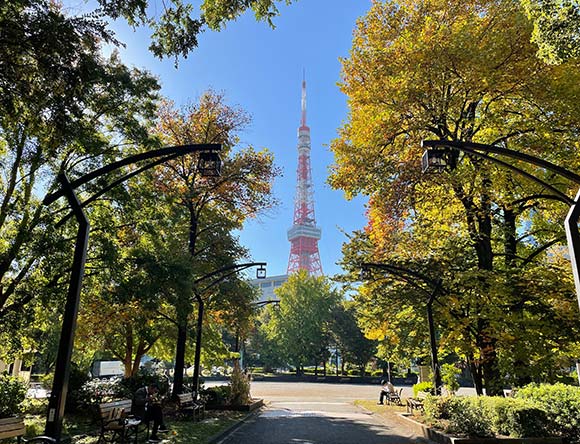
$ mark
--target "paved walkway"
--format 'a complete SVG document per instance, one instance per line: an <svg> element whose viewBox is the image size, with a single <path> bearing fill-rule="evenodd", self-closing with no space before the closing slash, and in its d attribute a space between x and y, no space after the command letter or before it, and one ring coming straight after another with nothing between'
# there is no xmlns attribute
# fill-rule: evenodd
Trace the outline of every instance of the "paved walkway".
<svg viewBox="0 0 580 444"><path fill-rule="evenodd" d="M253 382L252 393L255 398L264 398L269 406L220 442L224 444L399 444L424 443L425 441L415 435L401 422L395 416L385 419L369 413L353 405L354 399L371 399L376 396L378 388L373 386L365 386L337 384L295 383L267 383Z"/></svg>

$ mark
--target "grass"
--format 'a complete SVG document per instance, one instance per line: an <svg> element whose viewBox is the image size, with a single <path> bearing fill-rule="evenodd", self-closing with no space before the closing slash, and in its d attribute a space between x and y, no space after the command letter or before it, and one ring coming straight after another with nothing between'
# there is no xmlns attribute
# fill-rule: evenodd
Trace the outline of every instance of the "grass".
<svg viewBox="0 0 580 444"><path fill-rule="evenodd" d="M367 400L355 400L354 404L363 408L375 414L386 417L392 415L396 413L405 412L406 410L404 406L388 405L378 405L376 399L375 401Z"/></svg>
<svg viewBox="0 0 580 444"><path fill-rule="evenodd" d="M173 444L208 443L210 438L222 432L245 417L247 413L227 411L208 411L204 420L200 422L194 422L186 420L179 421L169 417L165 419L169 432L162 435L165 444ZM71 436L73 444L96 444L98 440L99 425L91 419L80 415L66 415L63 427L63 434ZM45 421L45 417L40 415L25 415L26 436L35 436L43 434Z"/></svg>

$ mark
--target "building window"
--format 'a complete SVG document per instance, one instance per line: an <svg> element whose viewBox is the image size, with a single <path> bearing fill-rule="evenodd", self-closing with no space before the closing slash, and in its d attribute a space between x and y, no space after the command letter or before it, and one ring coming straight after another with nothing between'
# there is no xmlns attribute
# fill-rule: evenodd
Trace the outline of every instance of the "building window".
<svg viewBox="0 0 580 444"><path fill-rule="evenodd" d="M261 283L261 288L268 288L272 286L272 282L265 282Z"/></svg>

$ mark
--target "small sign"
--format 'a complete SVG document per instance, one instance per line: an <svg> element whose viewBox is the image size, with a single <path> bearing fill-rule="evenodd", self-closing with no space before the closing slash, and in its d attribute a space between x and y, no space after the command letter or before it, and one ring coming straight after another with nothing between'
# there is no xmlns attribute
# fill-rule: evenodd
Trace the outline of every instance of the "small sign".
<svg viewBox="0 0 580 444"><path fill-rule="evenodd" d="M49 408L48 421L49 422L54 422L56 409L55 408L51 408L50 410Z"/></svg>

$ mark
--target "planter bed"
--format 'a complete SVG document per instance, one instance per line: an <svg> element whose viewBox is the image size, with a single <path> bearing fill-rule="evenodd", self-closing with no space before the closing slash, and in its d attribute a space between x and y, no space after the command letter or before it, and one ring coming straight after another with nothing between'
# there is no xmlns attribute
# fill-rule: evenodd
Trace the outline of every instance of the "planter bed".
<svg viewBox="0 0 580 444"><path fill-rule="evenodd" d="M518 438L500 437L491 438L475 437L454 437L443 432L412 419L412 416L406 413L399 413L399 415L413 430L417 435L422 436L440 444L564 444L563 438L555 437Z"/></svg>
<svg viewBox="0 0 580 444"><path fill-rule="evenodd" d="M263 399L253 401L251 404L241 405L226 405L210 404L206 404L206 410L218 410L241 411L245 411L250 412L264 405Z"/></svg>

